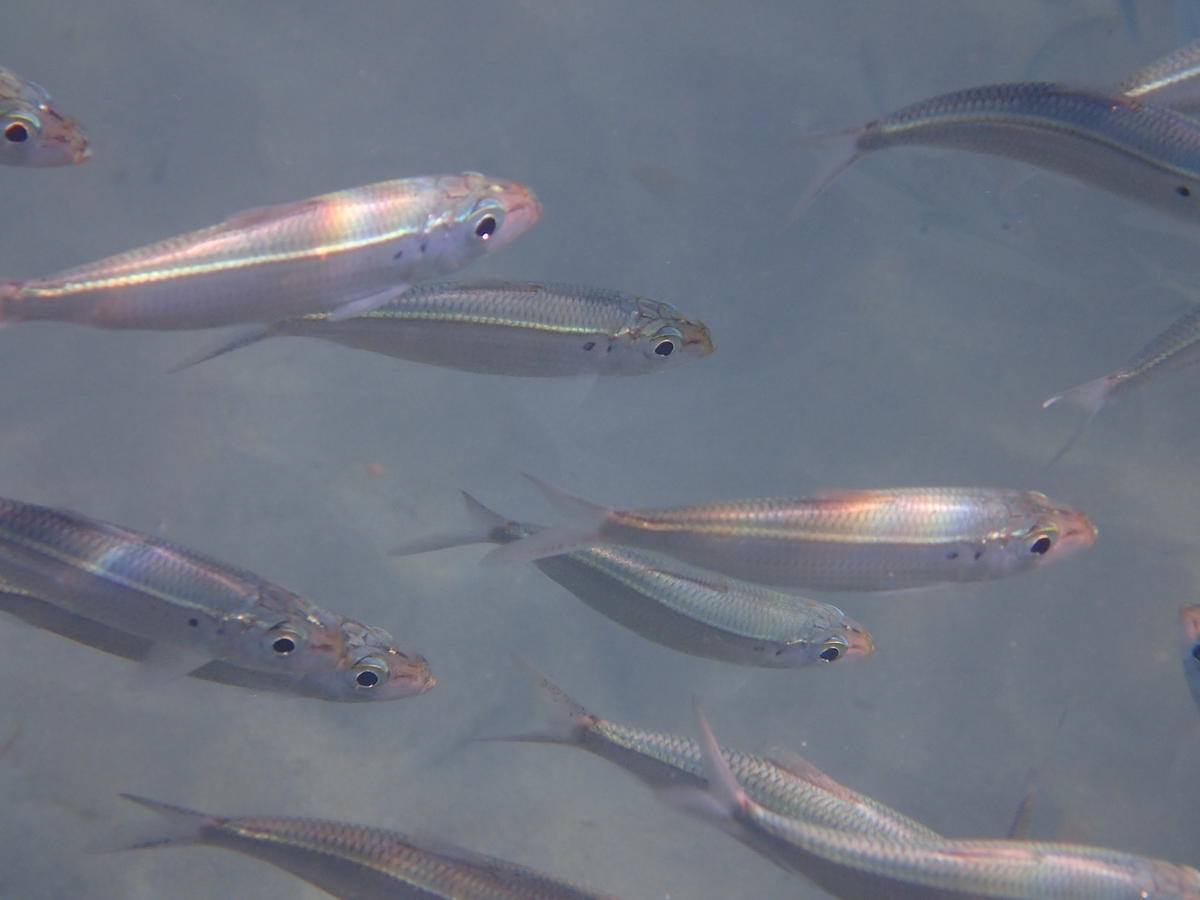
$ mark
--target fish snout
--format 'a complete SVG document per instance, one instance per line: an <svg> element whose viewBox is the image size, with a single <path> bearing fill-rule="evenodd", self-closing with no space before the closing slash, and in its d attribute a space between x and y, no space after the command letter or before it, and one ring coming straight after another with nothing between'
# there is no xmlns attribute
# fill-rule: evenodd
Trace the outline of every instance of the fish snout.
<svg viewBox="0 0 1200 900"><path fill-rule="evenodd" d="M505 213L504 225L492 238L492 249L507 244L527 231L541 219L542 209L539 199L532 189L520 182L500 182L495 196L503 206Z"/></svg>
<svg viewBox="0 0 1200 900"><path fill-rule="evenodd" d="M1090 547L1096 540L1098 536L1098 530L1090 520L1083 512L1076 510L1057 510L1060 521L1060 536L1057 547L1058 554L1063 555Z"/></svg>

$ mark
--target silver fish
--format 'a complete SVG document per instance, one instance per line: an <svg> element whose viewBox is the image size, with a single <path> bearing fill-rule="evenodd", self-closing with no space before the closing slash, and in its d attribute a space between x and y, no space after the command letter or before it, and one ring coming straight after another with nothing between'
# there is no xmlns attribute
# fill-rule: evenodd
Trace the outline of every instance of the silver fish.
<svg viewBox="0 0 1200 900"><path fill-rule="evenodd" d="M1200 710L1200 605L1186 604L1180 607L1181 658L1186 680L1196 706Z"/></svg>
<svg viewBox="0 0 1200 900"><path fill-rule="evenodd" d="M520 183L496 180L475 172L389 181L239 213L221 223L39 279L0 283L0 323L54 319L105 328L186 329L269 321L332 309L335 319L365 313L403 293L413 281L443 275L511 242L540 218L540 205L532 191Z"/></svg>
<svg viewBox="0 0 1200 900"><path fill-rule="evenodd" d="M593 609L647 639L681 652L737 664L774 668L790 668L863 657L874 650L870 634L837 607L674 564L635 550L599 547L536 560L534 565ZM390 552L400 556L448 547L485 542L504 545L540 532L543 526L511 521L497 514L464 492L468 512L476 524L476 531L415 540Z"/></svg>
<svg viewBox="0 0 1200 900"><path fill-rule="evenodd" d="M114 630L138 636L154 644L147 652L158 666L187 674L217 659L238 668L302 678L309 692L319 692L331 698L349 699L356 694L370 694L372 699L394 699L427 691L434 683L424 658L400 652L388 632L321 609L306 599L261 577L142 533L73 513L0 498L0 576L5 590L24 593Z"/></svg>
<svg viewBox="0 0 1200 900"><path fill-rule="evenodd" d="M834 168L814 180L798 206L804 208L845 169L869 152L901 146L922 146L948 148L1017 159L1066 176L1149 207L1196 222L1200 220L1200 123L1170 110L1152 106L1129 97L1045 83L1018 83L994 85L953 92L925 100L863 125L820 137L839 137L850 145Z"/></svg>
<svg viewBox="0 0 1200 900"><path fill-rule="evenodd" d="M1077 430L1051 461L1057 461L1073 446L1091 421L1106 404L1111 397L1137 389L1161 375L1195 366L1200 360L1200 307L1186 313L1150 342L1124 366L1096 379L1046 399L1041 406L1047 408L1061 401L1079 404L1088 413Z"/></svg>
<svg viewBox="0 0 1200 900"><path fill-rule="evenodd" d="M49 167L82 163L91 156L88 139L76 121L59 113L54 107L48 93L38 85L19 76L8 69L0 68L0 164L36 167Z"/></svg>
<svg viewBox="0 0 1200 900"><path fill-rule="evenodd" d="M608 720L593 714L518 655L513 660L542 696L548 709L547 723L543 730L497 739L504 741L560 744L581 748L622 768L655 790L707 786L703 750L695 740L676 734L650 731ZM803 758L789 751L772 750L765 756L725 748L721 751L740 785L753 799L778 813L853 833L890 835L906 841L940 840L940 834L886 805L846 787Z"/></svg>
<svg viewBox="0 0 1200 900"><path fill-rule="evenodd" d="M783 859L790 854L796 871L806 874L814 859L824 861L826 873L840 870L847 889L833 891L838 897L937 898L941 900L987 897L1038 900L1200 900L1200 873L1192 868L1119 851L1081 845L1011 840L951 840L911 842L884 835L863 834L830 828L778 814L755 802L739 785L701 712L697 711L709 785L707 815L724 828L747 839L771 843Z"/></svg>
<svg viewBox="0 0 1200 900"><path fill-rule="evenodd" d="M1030 570L1093 544L1097 531L1082 511L1061 507L1039 492L980 488L907 488L876 490L827 491L804 498L742 500L655 509L621 510L595 504L529 476L553 502L573 516L573 521L492 550L483 560L486 565L527 561L599 544L615 544L660 553L731 576L763 584L824 590L883 591L946 583L988 580Z"/></svg>
<svg viewBox="0 0 1200 900"><path fill-rule="evenodd" d="M367 667L334 679L324 672L287 672L245 668L220 660L212 660L187 673L191 677L215 683L245 688L255 692L266 692L331 701L358 702L400 699L427 690L434 683L423 657L401 653L380 640L382 632L345 619L343 624L344 656L362 661L374 658L387 661L389 670L383 680L384 688L380 693L356 681L358 675L371 670ZM136 662L144 662L155 654L155 642L136 634L122 631L73 613L14 586L0 583L0 612L17 618L33 626L112 655Z"/></svg>
<svg viewBox="0 0 1200 900"><path fill-rule="evenodd" d="M420 841L383 829L315 819L265 816L216 816L129 794L120 795L159 814L171 822L163 834L128 849L198 844L230 850L267 862L343 900L607 900L617 898L588 891L519 865L438 842Z"/></svg>
<svg viewBox="0 0 1200 900"><path fill-rule="evenodd" d="M533 377L584 375L616 376L653 374L705 356L714 348L705 324L682 316L672 305L612 290L551 283L477 281L460 283L431 283L416 285L391 302L369 313L336 321L322 312L286 319L238 337L184 365L192 365L270 337L287 336L317 338L397 358L476 373Z"/></svg>

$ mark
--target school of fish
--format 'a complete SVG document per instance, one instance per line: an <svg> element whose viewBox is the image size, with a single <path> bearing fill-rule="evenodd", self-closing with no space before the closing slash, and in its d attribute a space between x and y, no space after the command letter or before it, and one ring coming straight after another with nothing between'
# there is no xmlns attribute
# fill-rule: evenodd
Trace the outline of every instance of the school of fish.
<svg viewBox="0 0 1200 900"><path fill-rule="evenodd" d="M707 325L670 304L614 288L515 280L437 281L512 243L538 222L543 209L533 189L516 181L466 172L401 178L246 210L221 222L42 277L0 282L0 324L50 320L109 329L182 330L241 325L243 330L180 364L181 369L273 337L309 337L406 361L486 375L545 379L656 374L707 358L716 347ZM510 520L465 494L468 527L402 540L394 557L487 543L484 565L526 562L633 635L675 652L750 668L840 668L877 651L869 630L836 606L789 590L884 594L1002 579L1061 562L1094 545L1099 531L1084 511L1027 487L831 488L765 499L697 499L678 505L628 509L595 503L529 475L566 520L553 526ZM1189 866L1089 845L1029 840L1023 814L1005 838L953 838L842 784L787 748L755 754L720 747L703 712L696 708L698 739L626 725L592 714L523 659L515 660L550 710L542 729L490 740L575 746L616 765L685 813L709 822L781 868L840 898L1021 898L1044 900L1200 900L1200 872ZM27 501L0 498L0 612L170 679L186 675L235 689L341 702L397 700L427 693L436 685L430 664L380 626L364 624L237 566L119 524ZM972 87L920 101L871 122L816 138L844 145L834 165L814 178L799 204L806 211L847 167L874 151L907 146L955 149L1016 159L1184 220L1200 222L1199 40L1105 88L1027 82ZM600 898L609 896L445 842L332 820L202 812L129 793L121 795L160 816L162 827L128 849L193 845L223 848L267 862L339 898ZM0 163L41 168L83 162L93 153L84 131L38 85L0 68ZM1062 457L1109 399L1200 362L1200 311L1191 309L1122 367L1043 402L1077 402L1088 417L1054 459ZM1200 606L1187 604L1179 612L1180 655L1188 688L1200 708ZM213 887L250 897L252 885Z"/></svg>

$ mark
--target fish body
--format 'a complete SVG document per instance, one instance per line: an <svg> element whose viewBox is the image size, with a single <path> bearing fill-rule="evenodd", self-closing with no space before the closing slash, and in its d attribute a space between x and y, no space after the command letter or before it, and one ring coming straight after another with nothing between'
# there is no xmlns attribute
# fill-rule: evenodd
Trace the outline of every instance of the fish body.
<svg viewBox="0 0 1200 900"><path fill-rule="evenodd" d="M534 668L518 658L518 665L543 696L549 708L547 727L543 731L507 738L516 741L562 744L577 747L618 765L655 790L706 786L704 751L698 742L685 736L636 728L595 716ZM941 839L938 833L894 809L850 789L798 757L783 762L737 750L721 750L739 785L756 801L784 816L792 816L834 828L858 833L895 835L897 839L916 842Z"/></svg>
<svg viewBox="0 0 1200 900"><path fill-rule="evenodd" d="M282 320L247 339L238 339L204 356L204 360L267 337L286 336L317 338L397 358L476 373L533 377L585 375L649 375L710 354L714 346L705 324L685 317L669 304L613 290L554 283L479 281L460 283L430 283L415 285L395 300L365 314L336 320L324 312Z"/></svg>
<svg viewBox="0 0 1200 900"><path fill-rule="evenodd" d="M747 500L654 509L622 510L600 506L534 479L551 500L571 512L576 520L491 551L484 561L492 564L540 558L582 546L613 544L660 553L734 577L763 584L834 591L884 591L946 583L989 580L1029 570L1095 542L1096 529L1081 511L1061 507L1039 492L980 488L916 488L828 491L806 498Z"/></svg>
<svg viewBox="0 0 1200 900"><path fill-rule="evenodd" d="M1200 40L1193 40L1129 75L1117 85L1116 91L1128 97L1186 113L1200 112Z"/></svg>
<svg viewBox="0 0 1200 900"><path fill-rule="evenodd" d="M1200 123L1173 111L1147 104L1119 93L1110 94L1047 83L1010 83L967 89L933 97L843 133L851 147L832 171L814 181L800 204L805 206L844 169L869 152L903 146L923 146L955 149L1015 159L1046 169L1143 205L1195 222L1200 220Z"/></svg>
<svg viewBox="0 0 1200 900"><path fill-rule="evenodd" d="M736 664L773 668L788 668L859 658L874 651L870 633L835 606L722 577L669 562L648 553L617 547L596 547L536 560L533 565L596 611L648 640L681 652ZM541 531L542 526L508 520L464 494L470 514L479 526L476 532L416 541L392 552L395 556L482 541L505 545Z"/></svg>
<svg viewBox="0 0 1200 900"><path fill-rule="evenodd" d="M424 658L399 652L388 632L324 610L297 594L256 575L145 534L75 513L0 498L0 581L4 590L28 595L82 618L170 649L187 673L217 659L239 668L302 678L309 692L322 691L330 698L391 699L423 692L434 685Z"/></svg>
<svg viewBox="0 0 1200 900"><path fill-rule="evenodd" d="M0 322L56 320L108 328L151 329L192 329L251 322L269 322L297 315L334 310L337 316L369 311L404 291L412 281L446 274L514 240L541 216L537 197L526 186L471 173L394 180L240 213L221 223L39 279L0 283Z"/></svg>
<svg viewBox="0 0 1200 900"><path fill-rule="evenodd" d="M123 797L161 814L172 823L160 839L139 843L133 848L196 844L231 850L274 865L343 900L601 900L607 896L590 892L513 863L447 845L418 842L402 834L382 829L314 819L264 816L217 816L123 793Z"/></svg>
<svg viewBox="0 0 1200 900"><path fill-rule="evenodd" d="M1200 900L1200 874L1195 869L1133 854L1091 846L1015 840L972 840L908 841L884 834L866 834L832 828L777 813L756 802L738 783L703 716L698 714L709 789L707 808L695 806L734 834L771 845L781 861L790 859L795 870L804 874L817 873L828 890L842 898L928 898L934 900L966 900L970 898L1005 898L1023 900Z"/></svg>
<svg viewBox="0 0 1200 900"><path fill-rule="evenodd" d="M1187 604L1180 607L1181 649L1181 658L1186 680L1196 706L1200 710L1200 605Z"/></svg>
<svg viewBox="0 0 1200 900"><path fill-rule="evenodd" d="M82 163L91 156L88 139L74 119L62 115L55 109L47 92L37 84L22 78L8 69L0 68L0 164L34 167L49 167Z"/></svg>

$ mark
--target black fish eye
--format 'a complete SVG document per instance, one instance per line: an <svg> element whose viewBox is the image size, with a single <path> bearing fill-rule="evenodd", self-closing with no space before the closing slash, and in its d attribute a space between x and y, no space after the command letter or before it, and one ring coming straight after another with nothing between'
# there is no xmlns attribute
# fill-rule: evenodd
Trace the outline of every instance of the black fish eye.
<svg viewBox="0 0 1200 900"><path fill-rule="evenodd" d="M675 343L671 340L668 339L658 342L654 348L654 354L664 357L669 357L673 352L675 348Z"/></svg>
<svg viewBox="0 0 1200 900"><path fill-rule="evenodd" d="M373 671L366 670L357 674L355 680L358 685L362 687L373 687L379 682L379 676Z"/></svg>
<svg viewBox="0 0 1200 900"><path fill-rule="evenodd" d="M833 661L839 658L841 654L839 650L835 647L829 647L819 654L820 658L826 661Z"/></svg>
<svg viewBox="0 0 1200 900"><path fill-rule="evenodd" d="M475 234L483 240L489 239L495 232L497 228L497 223L494 217L489 215L480 220L475 229Z"/></svg>
<svg viewBox="0 0 1200 900"><path fill-rule="evenodd" d="M1047 536L1042 535L1030 547L1030 552L1040 555L1047 553L1051 547L1052 543L1051 539Z"/></svg>
<svg viewBox="0 0 1200 900"><path fill-rule="evenodd" d="M288 637L278 637L271 645L272 650L276 653L282 655L287 655L291 653L297 648L294 640Z"/></svg>
<svg viewBox="0 0 1200 900"><path fill-rule="evenodd" d="M1191 653L1192 658L1200 662L1200 643L1196 643L1198 644L1193 645Z"/></svg>
<svg viewBox="0 0 1200 900"><path fill-rule="evenodd" d="M27 141L30 136L28 127L24 124L20 122L13 122L4 127L4 135L7 140L14 143L21 143Z"/></svg>

